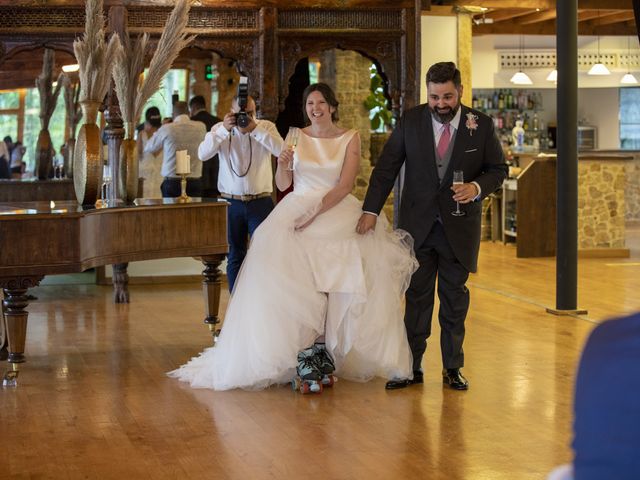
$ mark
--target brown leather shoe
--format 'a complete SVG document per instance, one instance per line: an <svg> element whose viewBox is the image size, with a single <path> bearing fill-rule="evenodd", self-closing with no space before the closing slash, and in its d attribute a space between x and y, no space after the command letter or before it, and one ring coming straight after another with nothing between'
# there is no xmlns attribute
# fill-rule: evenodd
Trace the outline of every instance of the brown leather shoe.
<svg viewBox="0 0 640 480"><path fill-rule="evenodd" d="M415 370L413 373L413 379L403 378L405 379L393 379L389 381L385 384L385 389L389 390L405 388L406 387L415 384L423 384L423 372L420 370Z"/></svg>
<svg viewBox="0 0 640 480"><path fill-rule="evenodd" d="M443 383L453 389L458 390L468 390L469 384L467 380L461 373L459 368L452 369L443 369Z"/></svg>

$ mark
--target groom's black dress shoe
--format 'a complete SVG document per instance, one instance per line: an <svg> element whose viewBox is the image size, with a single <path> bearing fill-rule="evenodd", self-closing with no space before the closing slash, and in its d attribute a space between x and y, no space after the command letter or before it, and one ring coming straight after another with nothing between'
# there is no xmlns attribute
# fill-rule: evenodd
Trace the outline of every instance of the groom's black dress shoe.
<svg viewBox="0 0 640 480"><path fill-rule="evenodd" d="M413 373L413 379L403 378L405 379L396 379L388 381L385 386L385 389L389 390L405 388L406 387L415 384L423 384L423 372L420 370L415 370Z"/></svg>
<svg viewBox="0 0 640 480"><path fill-rule="evenodd" d="M460 390L468 390L469 386L467 379L462 375L459 368L455 368L453 369L447 369L443 370L443 383L453 389Z"/></svg>

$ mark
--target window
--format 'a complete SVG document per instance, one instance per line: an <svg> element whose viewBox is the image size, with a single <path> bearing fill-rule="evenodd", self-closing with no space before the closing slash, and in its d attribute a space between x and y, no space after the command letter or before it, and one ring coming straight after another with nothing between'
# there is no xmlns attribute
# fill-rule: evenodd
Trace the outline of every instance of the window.
<svg viewBox="0 0 640 480"><path fill-rule="evenodd" d="M14 142L18 139L18 114L4 114L0 113L0 141L6 137L6 136L10 136Z"/></svg>
<svg viewBox="0 0 640 480"><path fill-rule="evenodd" d="M41 130L41 125L39 116L40 112L40 100L37 88L27 89L25 100L24 122L23 145L27 148L24 160L27 164L27 171L33 171L35 167L35 153L38 137ZM53 148L57 155L65 139L65 131L66 111L64 103L64 99L62 91L58 97L56 107L49 123L49 131L51 138Z"/></svg>
<svg viewBox="0 0 640 480"><path fill-rule="evenodd" d="M180 101L188 101L187 77L187 70L183 69L171 69L166 75L161 83L159 90L150 97L143 109L141 121L144 121L144 113L146 109L152 106L158 107L163 118L167 117L172 118L172 95L176 90ZM148 73L145 69L145 75Z"/></svg>
<svg viewBox="0 0 640 480"><path fill-rule="evenodd" d="M624 150L640 150L640 87L626 87L620 89L620 93L619 98L620 104L619 108L620 114L619 120L620 124L620 148Z"/></svg>

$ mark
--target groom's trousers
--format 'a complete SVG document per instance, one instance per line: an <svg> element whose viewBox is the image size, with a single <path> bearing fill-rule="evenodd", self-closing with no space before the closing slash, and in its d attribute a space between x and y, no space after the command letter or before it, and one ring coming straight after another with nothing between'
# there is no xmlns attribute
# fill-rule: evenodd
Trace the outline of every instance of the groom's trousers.
<svg viewBox="0 0 640 480"><path fill-rule="evenodd" d="M465 320L469 305L469 292L465 285L469 275L468 271L456 258L446 238L444 228L440 222L436 221L424 242L414 247L419 266L418 270L413 275L406 296L405 322L409 344L413 355L413 370L420 369L427 339L430 335L433 310L436 279L440 304L438 315L441 331L440 339L443 368L461 368L464 364L463 342L465 333Z"/></svg>

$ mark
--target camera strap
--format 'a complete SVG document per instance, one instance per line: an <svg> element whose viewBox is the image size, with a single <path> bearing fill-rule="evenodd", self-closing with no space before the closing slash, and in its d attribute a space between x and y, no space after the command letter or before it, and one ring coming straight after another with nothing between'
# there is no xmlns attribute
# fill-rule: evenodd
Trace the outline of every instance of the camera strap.
<svg viewBox="0 0 640 480"><path fill-rule="evenodd" d="M227 160L229 165L229 167L233 174L240 178L245 177L248 173L249 169L251 168L252 162L252 143L250 133L249 136L249 143L250 159L249 164L247 168L243 174L239 174L234 168L231 158L231 145L232 139L234 135L229 135L229 143Z"/></svg>

